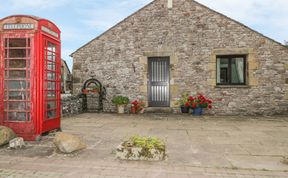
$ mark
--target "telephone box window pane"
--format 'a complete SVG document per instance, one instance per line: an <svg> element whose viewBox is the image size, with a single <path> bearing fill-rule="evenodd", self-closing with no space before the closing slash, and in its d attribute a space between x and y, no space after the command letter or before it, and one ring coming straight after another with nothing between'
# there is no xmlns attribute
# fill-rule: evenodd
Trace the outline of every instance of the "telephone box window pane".
<svg viewBox="0 0 288 178"><path fill-rule="evenodd" d="M48 91L47 93L47 97L48 99L52 99L56 98L56 92L54 91Z"/></svg>
<svg viewBox="0 0 288 178"><path fill-rule="evenodd" d="M48 119L52 119L56 117L56 110L49 110L51 111L47 111L47 117Z"/></svg>
<svg viewBox="0 0 288 178"><path fill-rule="evenodd" d="M30 58L30 53L31 55L30 50L27 50L28 54L27 52L27 58Z"/></svg>
<svg viewBox="0 0 288 178"><path fill-rule="evenodd" d="M14 59L16 60L12 59L14 60L6 60L5 64L5 68L26 68L27 61L22 59Z"/></svg>
<svg viewBox="0 0 288 178"><path fill-rule="evenodd" d="M26 49L10 49L9 52L9 58L26 58Z"/></svg>
<svg viewBox="0 0 288 178"><path fill-rule="evenodd" d="M31 116L29 111L27 114L27 121L30 121L31 120Z"/></svg>
<svg viewBox="0 0 288 178"><path fill-rule="evenodd" d="M8 58L8 51L9 50L5 49L5 58Z"/></svg>
<svg viewBox="0 0 288 178"><path fill-rule="evenodd" d="M4 100L7 100L8 98L8 92L6 90L4 93Z"/></svg>
<svg viewBox="0 0 288 178"><path fill-rule="evenodd" d="M48 42L48 46L47 50L49 51L56 52L56 45L52 43Z"/></svg>
<svg viewBox="0 0 288 178"><path fill-rule="evenodd" d="M8 121L26 121L26 113L24 112L8 112Z"/></svg>
<svg viewBox="0 0 288 178"><path fill-rule="evenodd" d="M54 82L47 82L48 86L47 89L50 90L55 90L56 88L56 83Z"/></svg>
<svg viewBox="0 0 288 178"><path fill-rule="evenodd" d="M26 47L26 38L12 38L10 39L9 40L9 47Z"/></svg>
<svg viewBox="0 0 288 178"><path fill-rule="evenodd" d="M55 61L56 57L55 55L51 54L49 56L49 53L47 59L51 61Z"/></svg>
<svg viewBox="0 0 288 178"><path fill-rule="evenodd" d="M30 98L29 93L28 96L26 96L26 92L11 91L9 91L9 95L8 96L9 100L29 100Z"/></svg>
<svg viewBox="0 0 288 178"><path fill-rule="evenodd" d="M8 85L9 89L26 89L26 81L6 81L5 83L9 82L7 83L9 84L4 86L6 86L6 89ZM27 82L27 88L30 88L30 82Z"/></svg>
<svg viewBox="0 0 288 178"><path fill-rule="evenodd" d="M55 70L56 68L56 66L54 62L47 61L47 69L50 70Z"/></svg>
<svg viewBox="0 0 288 178"><path fill-rule="evenodd" d="M47 79L50 80L56 80L56 74L53 72L47 72Z"/></svg>
<svg viewBox="0 0 288 178"><path fill-rule="evenodd" d="M49 101L47 104L47 110L51 109L55 109L56 107L56 101Z"/></svg>
<svg viewBox="0 0 288 178"><path fill-rule="evenodd" d="M11 79L22 78L26 78L26 71L24 70L11 70L8 72L9 71L5 71L5 75L6 73L5 77Z"/></svg>
<svg viewBox="0 0 288 178"><path fill-rule="evenodd" d="M24 111L28 108L29 109L30 109L30 105L27 105L26 102L9 102L9 108L7 109L11 110Z"/></svg>
<svg viewBox="0 0 288 178"><path fill-rule="evenodd" d="M5 47L8 47L8 40L9 39L5 38Z"/></svg>

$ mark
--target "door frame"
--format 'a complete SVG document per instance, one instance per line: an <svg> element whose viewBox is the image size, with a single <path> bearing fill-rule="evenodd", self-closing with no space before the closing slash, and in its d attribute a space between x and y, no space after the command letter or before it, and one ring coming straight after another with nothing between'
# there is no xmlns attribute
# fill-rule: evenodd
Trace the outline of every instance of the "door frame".
<svg viewBox="0 0 288 178"><path fill-rule="evenodd" d="M147 74L147 96L148 102L147 100L148 107L170 107L171 98L170 89L170 76L171 78L170 69L170 60L171 62L170 56L157 56L153 57L148 57L147 60L148 67ZM168 78L166 82L167 82L168 92L167 97L168 97L166 101L165 101L166 103L162 105L163 104L157 105L151 105L151 83L150 79L151 80L150 76L152 72L151 71L150 64L152 60L164 60L162 59L167 60L167 69L166 67L167 74L167 78Z"/></svg>

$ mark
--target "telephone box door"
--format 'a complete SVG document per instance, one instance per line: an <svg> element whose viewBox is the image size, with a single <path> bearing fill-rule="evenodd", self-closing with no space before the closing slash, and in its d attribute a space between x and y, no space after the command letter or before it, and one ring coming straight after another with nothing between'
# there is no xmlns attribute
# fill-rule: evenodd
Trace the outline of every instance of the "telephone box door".
<svg viewBox="0 0 288 178"><path fill-rule="evenodd" d="M60 97L61 81L60 77L61 75L61 67L60 50L60 46L59 42L48 37L44 36L43 38L43 42L44 54L43 52L44 58L43 56L44 64L44 113L43 132L51 130L56 128L58 129L60 125L60 111L61 105L60 107L61 101Z"/></svg>

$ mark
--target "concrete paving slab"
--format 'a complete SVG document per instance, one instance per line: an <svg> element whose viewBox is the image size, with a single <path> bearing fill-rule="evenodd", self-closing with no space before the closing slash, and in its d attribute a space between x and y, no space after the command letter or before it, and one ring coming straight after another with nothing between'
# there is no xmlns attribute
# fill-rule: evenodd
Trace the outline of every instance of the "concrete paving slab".
<svg viewBox="0 0 288 178"><path fill-rule="evenodd" d="M227 158L230 162L234 168L241 169L247 169L266 170L287 170L288 168L288 166L281 163L281 161L282 157L278 156L251 156L243 155L245 156L239 155L228 155Z"/></svg>
<svg viewBox="0 0 288 178"><path fill-rule="evenodd" d="M53 135L44 136L42 142L29 142L26 150L11 151L4 147L0 148L0 177L11 175L17 177L35 177L34 174L43 177L80 177L114 177L189 177L204 178L233 177L287 177L288 166L281 163L280 158L287 156L288 142L288 119L281 117L258 117L192 117L188 115L149 114L137 115L97 114L88 113L62 119L62 128L64 132L72 133L84 139L88 146L86 150L68 155L62 155L55 151L52 141ZM116 160L113 151L123 139L136 134L147 136L156 136L164 139L167 144L168 159L161 162L133 162Z"/></svg>

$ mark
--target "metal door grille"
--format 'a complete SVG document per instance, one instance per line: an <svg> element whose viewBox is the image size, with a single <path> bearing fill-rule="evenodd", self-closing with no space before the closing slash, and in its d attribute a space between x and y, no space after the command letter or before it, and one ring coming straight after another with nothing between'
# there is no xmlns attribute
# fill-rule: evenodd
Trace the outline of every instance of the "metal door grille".
<svg viewBox="0 0 288 178"><path fill-rule="evenodd" d="M169 85L170 78L169 69L170 62L169 61L169 57L154 57L148 59L149 77L148 87L149 97L148 105L151 107L169 107L170 105L170 101L169 94L170 96Z"/></svg>

